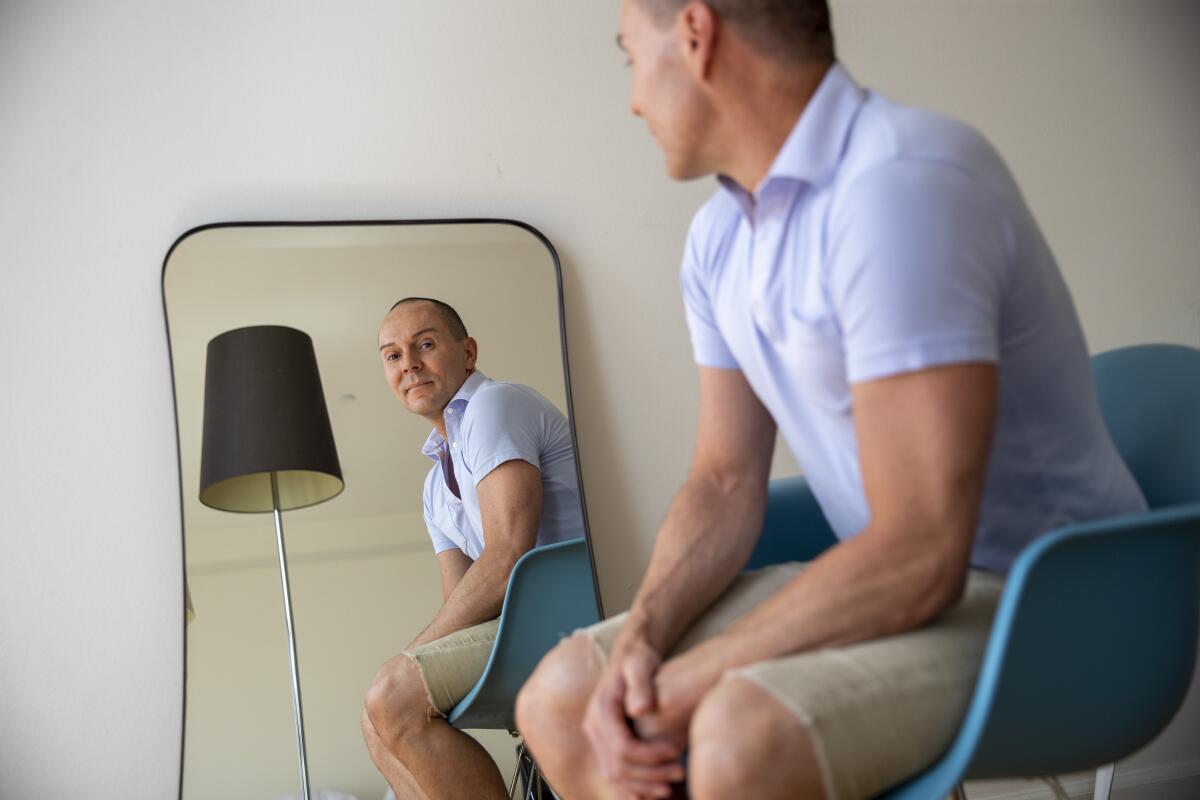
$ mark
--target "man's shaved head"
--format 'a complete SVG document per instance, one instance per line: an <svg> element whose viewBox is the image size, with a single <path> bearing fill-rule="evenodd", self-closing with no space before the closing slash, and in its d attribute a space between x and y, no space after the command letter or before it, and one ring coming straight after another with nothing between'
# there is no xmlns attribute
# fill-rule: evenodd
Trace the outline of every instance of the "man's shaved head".
<svg viewBox="0 0 1200 800"><path fill-rule="evenodd" d="M389 310L389 315L402 305L421 302L428 303L434 306L442 320L446 323L449 332L457 341L467 338L469 334L461 318L455 309L445 302L436 299L423 297L406 297L396 302Z"/></svg>
<svg viewBox="0 0 1200 800"><path fill-rule="evenodd" d="M835 60L835 49L827 0L702 0L705 4L763 54L785 61L804 63L826 63ZM659 27L669 26L689 0L634 0L643 7Z"/></svg>

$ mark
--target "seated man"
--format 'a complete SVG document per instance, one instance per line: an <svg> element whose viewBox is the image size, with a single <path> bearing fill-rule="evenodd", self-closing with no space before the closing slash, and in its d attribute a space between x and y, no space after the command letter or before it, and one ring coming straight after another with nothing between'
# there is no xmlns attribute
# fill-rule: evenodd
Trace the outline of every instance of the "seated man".
<svg viewBox="0 0 1200 800"><path fill-rule="evenodd" d="M980 135L958 122L895 104L858 86L836 59L825 0L622 0L618 40L632 66L632 111L646 119L675 179L718 173L721 187L692 222L683 260L682 288L699 376L698 428L691 471L662 523L648 569L630 611L569 638L545 658L518 697L517 723L554 789L564 798L668 796L685 773L691 798L861 798L873 796L931 763L951 742L970 696L1005 571L1030 540L1066 522L1141 510L1145 502L1107 434L1096 400L1084 337L1057 265L1002 161ZM776 427L788 442L840 542L819 558L739 576L760 531Z"/></svg>
<svg viewBox="0 0 1200 800"><path fill-rule="evenodd" d="M491 758L475 740L450 726L443 717L478 682L490 654L509 575L516 561L531 548L584 535L572 439L566 419L549 401L527 386L490 380L476 368L478 346L453 308L437 300L407 297L393 306L379 330L379 349L389 387L408 411L428 419L433 429L421 451L434 461L424 486L424 516L442 574L443 605L425 630L380 669L366 697L361 723L370 754L398 797L506 797L504 782Z"/></svg>

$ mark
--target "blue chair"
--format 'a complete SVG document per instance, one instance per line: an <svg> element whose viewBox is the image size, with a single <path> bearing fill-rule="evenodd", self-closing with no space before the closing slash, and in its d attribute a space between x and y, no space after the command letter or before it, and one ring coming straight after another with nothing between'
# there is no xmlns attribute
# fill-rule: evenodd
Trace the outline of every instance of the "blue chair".
<svg viewBox="0 0 1200 800"><path fill-rule="evenodd" d="M585 538L578 538L533 549L520 558L511 572L501 613L495 644L484 671L476 685L448 714L448 723L460 729L500 729L515 731L514 708L516 695L542 657L561 639L577 629L600 621L593 580Z"/></svg>
<svg viewBox="0 0 1200 800"><path fill-rule="evenodd" d="M999 604L973 696L959 733L947 752L925 772L884 794L885 800L927 800L962 794L960 782L969 779L1045 776L1109 765L1098 773L1096 798L1108 798L1113 762L1146 744L1170 722L1188 689L1196 657L1200 566L1200 350L1174 345L1146 345L1119 349L1094 357L1093 367L1102 412L1118 449L1143 490L1150 512L1065 526L1034 541L1014 562ZM764 530L747 566L751 568L786 560L808 560L832 543L832 534L802 477L772 482Z"/></svg>
<svg viewBox="0 0 1200 800"><path fill-rule="evenodd" d="M585 539L579 538L532 549L519 559L510 575L493 649L483 673L474 687L447 715L448 722L458 729L503 729L515 734L514 710L517 693L543 656L565 636L600 619L590 562ZM523 778L525 797L543 797L543 784L536 766L521 743L517 751L517 767L509 787L511 797L518 778Z"/></svg>

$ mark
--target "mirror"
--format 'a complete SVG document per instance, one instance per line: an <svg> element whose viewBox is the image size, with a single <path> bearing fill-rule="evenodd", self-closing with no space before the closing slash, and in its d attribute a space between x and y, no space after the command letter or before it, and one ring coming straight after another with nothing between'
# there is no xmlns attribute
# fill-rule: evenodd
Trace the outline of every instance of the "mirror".
<svg viewBox="0 0 1200 800"><path fill-rule="evenodd" d="M225 513L199 503L206 347L220 333L247 326L278 325L296 328L311 336L345 483L342 494L324 503L283 513L311 791L332 790L360 800L383 799L388 786L371 762L358 725L364 695L379 666L398 652L429 623L442 603L441 577L422 511L422 488L432 461L421 453L431 422L406 410L386 383L377 340L379 326L394 301L411 296L438 298L456 308L479 347L478 367L490 378L532 386L570 420L558 261L549 243L529 227L501 220L421 223L237 224L203 227L180 238L166 259L163 283L177 409L186 571L191 608L187 625L183 799L299 797L299 776L286 629L272 515ZM514 740L505 731L470 731L490 752L507 779L514 765Z"/></svg>

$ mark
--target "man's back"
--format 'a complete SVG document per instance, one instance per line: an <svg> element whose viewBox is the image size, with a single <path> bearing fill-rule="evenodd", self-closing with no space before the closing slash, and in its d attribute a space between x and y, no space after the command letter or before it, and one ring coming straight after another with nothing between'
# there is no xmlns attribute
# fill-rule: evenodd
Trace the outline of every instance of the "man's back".
<svg viewBox="0 0 1200 800"><path fill-rule="evenodd" d="M859 467L850 384L953 363L997 363L999 387L996 423L972 561L975 566L1004 571L1027 541L1067 521L1137 510L1145 503L1111 443L1097 407L1084 336L1056 263L1002 160L979 134L962 124L928 112L902 107L856 86L840 65L833 65L754 196L730 182L695 216L684 261L683 284L697 361L702 365L739 368L777 422L840 538L852 537L870 518Z"/></svg>

